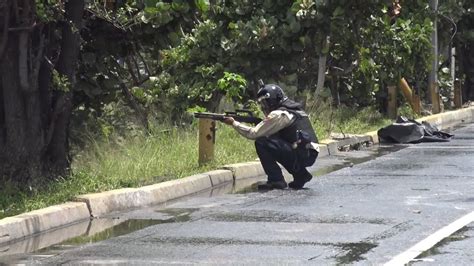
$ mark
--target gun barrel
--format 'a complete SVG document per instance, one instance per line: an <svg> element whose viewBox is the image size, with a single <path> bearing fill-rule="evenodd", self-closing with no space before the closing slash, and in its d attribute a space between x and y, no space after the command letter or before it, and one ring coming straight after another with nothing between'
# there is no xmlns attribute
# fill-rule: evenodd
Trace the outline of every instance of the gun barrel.
<svg viewBox="0 0 474 266"><path fill-rule="evenodd" d="M202 118L215 120L222 121L227 117L231 117L235 119L236 121L241 122L256 124L261 123L262 119L255 117L249 112L249 115L244 116L240 115L239 115L235 112L226 112L225 114L221 114L211 113L202 112L200 113L194 113L194 117L197 118Z"/></svg>
<svg viewBox="0 0 474 266"><path fill-rule="evenodd" d="M201 112L203 113L194 113L194 117L197 118L202 118L216 120L222 121L223 120L225 116L223 114L219 114L211 113Z"/></svg>

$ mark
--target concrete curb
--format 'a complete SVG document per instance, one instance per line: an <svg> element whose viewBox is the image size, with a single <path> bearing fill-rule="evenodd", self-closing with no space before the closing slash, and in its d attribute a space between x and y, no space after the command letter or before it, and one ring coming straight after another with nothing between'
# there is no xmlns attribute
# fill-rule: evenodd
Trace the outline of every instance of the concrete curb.
<svg viewBox="0 0 474 266"><path fill-rule="evenodd" d="M233 175L233 179L238 180L253 177L264 175L265 173L261 164L258 160L254 162L250 162L240 163L229 165L227 165L223 166L223 169L226 169L231 171Z"/></svg>
<svg viewBox="0 0 474 266"><path fill-rule="evenodd" d="M82 220L86 220L90 218L90 213L85 203L75 202L69 202L62 204L53 206L37 210L11 217L8 217L0 220L0 243L6 243L25 238L25 237L33 235L53 229L63 226L78 222Z"/></svg>
<svg viewBox="0 0 474 266"><path fill-rule="evenodd" d="M347 138L338 140L328 139L322 140L320 143L320 148L322 151L325 150L327 151L325 153L321 152L319 155L319 157L327 156L335 154L339 151L339 149L345 146L348 146L362 143L373 142L373 137L370 135L353 135Z"/></svg>
<svg viewBox="0 0 474 266"><path fill-rule="evenodd" d="M109 213L159 203L165 202L171 199L182 197L182 196L192 194L211 187L211 180L209 174L199 174L184 178L138 188L127 188L98 193L89 194L78 196L76 200L86 203L90 211L90 215L93 217L99 217Z"/></svg>
<svg viewBox="0 0 474 266"><path fill-rule="evenodd" d="M474 107L465 108L458 110L445 112L440 114L430 115L431 116L421 118L416 120L417 122L425 121L437 127L441 130L452 126L456 124L460 124L460 122L468 121L472 121L474 114Z"/></svg>
<svg viewBox="0 0 474 266"><path fill-rule="evenodd" d="M76 197L75 201L49 207L0 220L0 245L16 241L42 232L72 224L94 217L98 217L113 212L165 202L238 180L243 180L254 177L266 175L259 161L224 165L221 169L161 183L137 188L127 188L98 193L88 194ZM459 110L433 115L416 120L425 121L442 129L467 121L472 121L474 117L474 107L470 107ZM336 153L342 147L359 143L371 142L377 144L379 141L376 130L362 135L354 135L350 138L339 140L322 140L320 144L320 157L328 156Z"/></svg>
<svg viewBox="0 0 474 266"><path fill-rule="evenodd" d="M228 182L232 182L234 179L233 171L221 169L191 176L184 178L142 187L138 188L127 188L98 193L88 194L76 197L76 200L87 204L91 217L99 217L109 213L149 205L161 203L174 199L202 191L222 184Z"/></svg>
<svg viewBox="0 0 474 266"><path fill-rule="evenodd" d="M82 221L73 223L73 224L51 229L46 233L41 233L27 236L21 239L14 239L11 243L7 243L1 244L0 249L0 257L10 255L34 252L34 251L49 247L75 237L87 234L90 223L89 219L87 219Z"/></svg>

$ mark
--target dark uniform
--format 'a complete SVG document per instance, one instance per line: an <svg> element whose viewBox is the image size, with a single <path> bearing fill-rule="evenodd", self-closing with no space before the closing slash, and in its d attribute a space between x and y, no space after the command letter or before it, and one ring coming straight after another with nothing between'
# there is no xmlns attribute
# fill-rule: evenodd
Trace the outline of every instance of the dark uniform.
<svg viewBox="0 0 474 266"><path fill-rule="evenodd" d="M282 189L287 187L281 170L277 163L280 163L287 171L293 175L294 180L288 184L291 188L297 189L301 189L305 183L311 180L312 176L306 169L306 167L313 165L319 153L318 141L314 130L309 119L308 115L304 112L299 104L285 97L281 88L276 85L269 84L258 91L258 100L261 104L264 111L267 115L263 121L254 127L250 127L234 121L232 125L240 134L247 138L255 140L255 145L257 153L264 169L268 177L267 183L259 185L259 189Z"/></svg>

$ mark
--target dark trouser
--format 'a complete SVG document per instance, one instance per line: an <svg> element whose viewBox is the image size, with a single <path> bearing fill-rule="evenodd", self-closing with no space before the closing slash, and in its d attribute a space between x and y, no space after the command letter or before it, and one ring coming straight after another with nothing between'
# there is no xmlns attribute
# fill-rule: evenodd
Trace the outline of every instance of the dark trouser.
<svg viewBox="0 0 474 266"><path fill-rule="evenodd" d="M306 169L306 167L311 166L315 161L318 155L318 152L312 149L293 149L289 143L279 138L273 138L261 137L256 140L255 143L256 150L265 172L268 177L268 182L285 180L284 179L282 172L277 162L281 164L289 173L293 175L295 182L305 182L304 178L311 174Z"/></svg>

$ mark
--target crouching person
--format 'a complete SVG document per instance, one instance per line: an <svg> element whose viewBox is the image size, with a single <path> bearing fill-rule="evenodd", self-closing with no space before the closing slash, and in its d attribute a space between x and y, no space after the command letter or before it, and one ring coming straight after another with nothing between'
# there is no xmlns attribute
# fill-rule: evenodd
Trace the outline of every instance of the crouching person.
<svg viewBox="0 0 474 266"><path fill-rule="evenodd" d="M319 149L317 137L308 116L303 110L300 104L286 97L283 91L279 86L272 84L267 84L260 89L257 94L257 100L265 115L265 119L254 127L251 127L238 122L229 116L225 118L224 123L232 126L240 134L249 139L255 140L256 151L266 174L268 178L267 182L258 186L258 190L280 189L284 189L288 186L294 189L302 189L306 183L312 179L312 175L306 169L306 167L313 165L319 153ZM281 170L277 163L278 161L293 177L293 181L287 184L284 178Z"/></svg>

